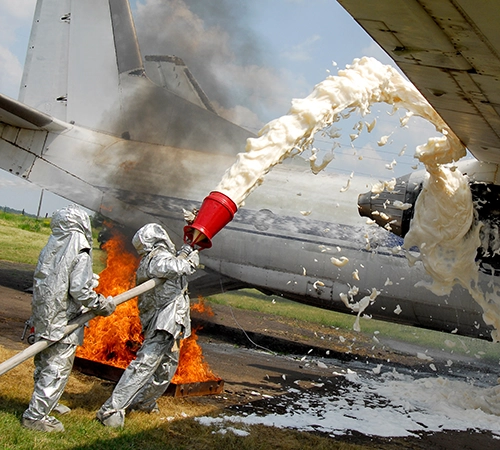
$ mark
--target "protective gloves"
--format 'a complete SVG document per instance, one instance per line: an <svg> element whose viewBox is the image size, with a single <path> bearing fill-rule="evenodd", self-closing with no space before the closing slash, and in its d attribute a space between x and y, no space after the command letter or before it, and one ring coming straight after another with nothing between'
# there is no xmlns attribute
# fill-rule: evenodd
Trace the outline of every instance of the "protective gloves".
<svg viewBox="0 0 500 450"><path fill-rule="evenodd" d="M180 257L186 257L190 255L194 250L193 249L190 245L186 244L184 244L177 253L177 256Z"/></svg>
<svg viewBox="0 0 500 450"><path fill-rule="evenodd" d="M199 254L198 250L193 250L186 258L189 263L193 268L197 268L198 267L200 263L199 258Z"/></svg>
<svg viewBox="0 0 500 450"><path fill-rule="evenodd" d="M97 288L99 284L99 280L100 276L97 274L93 273L92 280L91 288L95 290L96 286Z"/></svg>
<svg viewBox="0 0 500 450"><path fill-rule="evenodd" d="M97 314L95 315L103 316L105 317L110 315L115 311L116 307L112 296L107 297L107 298L99 294L99 307L93 311Z"/></svg>

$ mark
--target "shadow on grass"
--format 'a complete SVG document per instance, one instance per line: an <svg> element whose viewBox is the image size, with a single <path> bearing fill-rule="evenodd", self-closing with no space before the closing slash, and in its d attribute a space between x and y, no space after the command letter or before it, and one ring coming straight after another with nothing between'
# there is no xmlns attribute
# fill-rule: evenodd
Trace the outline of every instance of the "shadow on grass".
<svg viewBox="0 0 500 450"><path fill-rule="evenodd" d="M16 417L20 420L22 414L28 406L28 403L23 401L2 396L0 396L0 414L12 415Z"/></svg>

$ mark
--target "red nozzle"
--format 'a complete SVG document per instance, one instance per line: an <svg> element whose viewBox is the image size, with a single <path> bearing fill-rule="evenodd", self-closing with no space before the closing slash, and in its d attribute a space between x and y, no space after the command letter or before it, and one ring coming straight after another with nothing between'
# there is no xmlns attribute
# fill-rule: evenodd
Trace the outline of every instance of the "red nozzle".
<svg viewBox="0 0 500 450"><path fill-rule="evenodd" d="M197 246L202 249L210 248L212 245L211 239L228 223L232 220L237 209L236 204L226 195L216 191L213 191L205 198L197 215L193 223L184 227L184 242L194 247Z"/></svg>

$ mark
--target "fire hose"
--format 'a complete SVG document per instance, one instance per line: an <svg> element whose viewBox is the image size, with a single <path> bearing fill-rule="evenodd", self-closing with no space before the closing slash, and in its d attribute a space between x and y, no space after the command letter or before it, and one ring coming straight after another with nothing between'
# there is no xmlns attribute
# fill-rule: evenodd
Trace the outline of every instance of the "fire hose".
<svg viewBox="0 0 500 450"><path fill-rule="evenodd" d="M13 368L47 348L58 341L40 340L29 347L0 364L0 376L4 374ZM137 286L114 297L113 300L116 306L117 306L154 288L165 281L158 278L153 278ZM67 336L86 323L97 316L93 311L88 311L71 320L65 328L63 337Z"/></svg>

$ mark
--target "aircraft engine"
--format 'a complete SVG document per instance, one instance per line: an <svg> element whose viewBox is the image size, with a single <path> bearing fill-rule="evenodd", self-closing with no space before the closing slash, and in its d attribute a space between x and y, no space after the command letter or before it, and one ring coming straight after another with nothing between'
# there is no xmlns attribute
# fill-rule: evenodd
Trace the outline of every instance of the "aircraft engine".
<svg viewBox="0 0 500 450"><path fill-rule="evenodd" d="M358 195L358 210L360 215L374 220L378 225L403 238L409 230L411 220L413 216L413 206L418 196L422 189L423 178L423 174L412 173L396 179L396 183L390 191L384 190L379 193L369 192Z"/></svg>
<svg viewBox="0 0 500 450"><path fill-rule="evenodd" d="M409 231L414 212L414 205L422 189L425 172L421 171L397 178L394 186L390 191L386 189L379 193L369 192L358 195L358 210L360 215L374 220L378 225L399 236L404 238ZM481 240L481 246L478 250L477 258L483 271L500 275L500 204L498 200L500 196L500 187L497 180L483 174L474 173L474 175L470 174L470 185L476 216L476 220L481 222L482 226L480 234Z"/></svg>

